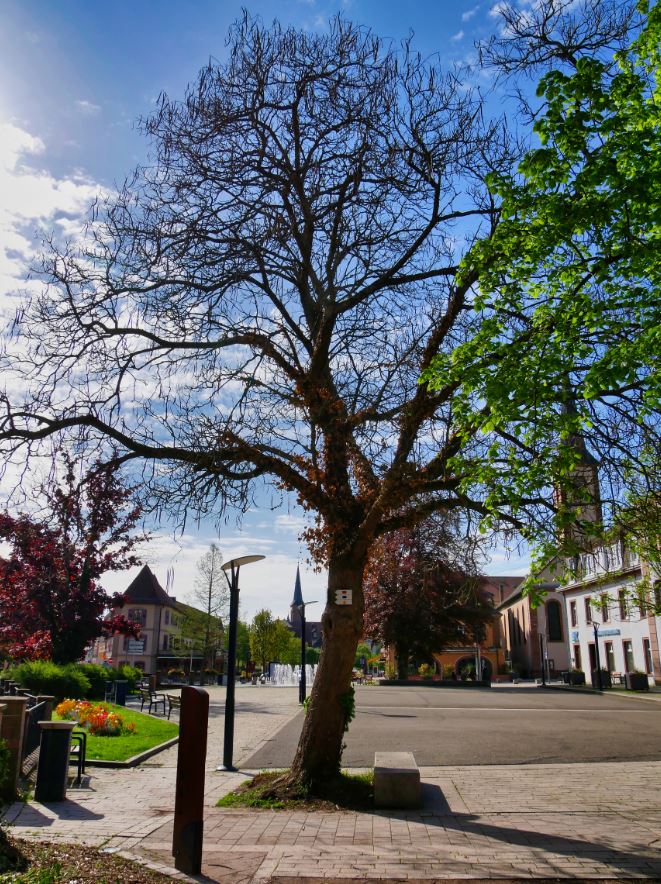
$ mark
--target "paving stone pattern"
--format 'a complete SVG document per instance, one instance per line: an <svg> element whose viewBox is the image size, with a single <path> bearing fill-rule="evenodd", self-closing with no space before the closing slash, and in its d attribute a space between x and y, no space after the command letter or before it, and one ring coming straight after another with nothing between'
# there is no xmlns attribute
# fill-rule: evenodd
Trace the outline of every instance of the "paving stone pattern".
<svg viewBox="0 0 661 884"><path fill-rule="evenodd" d="M208 880L239 884L270 881L362 880L369 881L542 878L607 879L643 878L661 879L661 761L637 762L422 768L424 810L413 812L304 812L222 809L214 807L216 800L245 778L245 772L229 774L215 772L222 744L222 715L212 708L206 793L204 873ZM6 815L16 833L30 837L82 841L136 857L162 870L171 869L172 808L177 749L170 749L139 768L124 771L94 770L85 789L69 791L69 800L61 804L14 804ZM298 711L294 691L255 688L255 693L239 692L241 714L237 714L237 763L267 739L277 739L277 731Z"/></svg>

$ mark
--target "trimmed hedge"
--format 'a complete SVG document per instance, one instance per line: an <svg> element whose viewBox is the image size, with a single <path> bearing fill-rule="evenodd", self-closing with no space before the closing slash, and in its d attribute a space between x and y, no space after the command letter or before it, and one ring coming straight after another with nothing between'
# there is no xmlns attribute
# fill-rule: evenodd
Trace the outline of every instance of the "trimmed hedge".
<svg viewBox="0 0 661 884"><path fill-rule="evenodd" d="M129 666L123 666L118 669L108 668L95 664L76 663L60 665L47 661L33 661L23 663L11 669L8 675L33 694L54 695L58 701L65 698L78 699L105 699L105 682L120 679L127 679L129 692L135 691L136 684L143 676L142 670Z"/></svg>
<svg viewBox="0 0 661 884"><path fill-rule="evenodd" d="M11 670L11 677L21 685L33 694L53 695L58 700L67 697L75 699L82 699L86 697L92 685L89 680L76 664L59 665L51 662L38 660L20 664Z"/></svg>
<svg viewBox="0 0 661 884"><path fill-rule="evenodd" d="M108 668L98 664L82 663L75 665L85 676L90 681L91 687L85 698L103 700L105 695L105 682L124 678L128 683L128 692L134 692L138 681L145 676L140 669L126 665L118 668Z"/></svg>

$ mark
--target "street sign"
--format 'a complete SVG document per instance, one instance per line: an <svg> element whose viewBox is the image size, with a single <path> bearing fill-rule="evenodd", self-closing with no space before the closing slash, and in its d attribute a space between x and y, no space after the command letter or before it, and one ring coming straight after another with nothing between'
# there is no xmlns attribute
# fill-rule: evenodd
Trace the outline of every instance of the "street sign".
<svg viewBox="0 0 661 884"><path fill-rule="evenodd" d="M352 590L345 589L345 590L340 589L335 591L335 601L336 605L352 605Z"/></svg>

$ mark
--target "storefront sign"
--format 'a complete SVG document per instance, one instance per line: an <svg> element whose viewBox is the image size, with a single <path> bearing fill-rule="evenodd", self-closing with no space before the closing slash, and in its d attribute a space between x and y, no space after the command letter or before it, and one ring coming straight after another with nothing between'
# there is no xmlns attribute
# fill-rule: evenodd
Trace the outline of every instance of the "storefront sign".
<svg viewBox="0 0 661 884"><path fill-rule="evenodd" d="M128 642L128 654L144 654L144 639L130 639Z"/></svg>

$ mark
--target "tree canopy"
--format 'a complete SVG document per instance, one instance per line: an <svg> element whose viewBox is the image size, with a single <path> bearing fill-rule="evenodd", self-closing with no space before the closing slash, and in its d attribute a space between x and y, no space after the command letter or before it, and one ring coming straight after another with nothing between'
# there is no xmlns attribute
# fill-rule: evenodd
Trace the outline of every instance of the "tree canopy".
<svg viewBox="0 0 661 884"><path fill-rule="evenodd" d="M120 614L108 618L106 609L124 606L122 595L109 596L98 582L104 572L126 569L138 563L134 550L141 537L135 530L141 510L131 502L132 489L121 483L117 463L95 464L81 478L72 459L62 454L64 475L59 483L54 477L44 488L45 504L43 518L38 519L26 514L13 516L6 512L0 515L0 538L12 546L10 556L0 559L0 649L13 658L51 658L57 663L80 661L88 644L104 631L139 636L139 627Z"/></svg>
<svg viewBox="0 0 661 884"><path fill-rule="evenodd" d="M372 549L365 577L365 635L395 648L400 678L407 678L409 659L424 664L449 644L472 645L482 640L486 625L494 619L495 611L479 593L479 577L460 570L448 561L447 550L434 543L434 532L424 522L412 528L395 531L378 541Z"/></svg>
<svg viewBox="0 0 661 884"><path fill-rule="evenodd" d="M477 273L479 293L475 301L474 334L448 357L438 356L426 376L438 388L462 378L456 405L467 434L501 425L510 434L494 440L485 460L473 466L497 502L501 498L502 463L509 464L512 501L546 485L568 481L582 452L572 441L579 437L599 463L607 522L628 525L632 520L630 509L645 504L656 526L647 525L647 533L658 534L659 454L661 287L661 153L660 79L661 11L657 2L631 34L632 5L588 4L598 17L593 21L558 15L567 4L545 2L533 17L516 16L509 6L507 32L487 47L487 59L509 73L533 63L547 66L536 93L542 103L533 126L540 143L522 159L516 174L493 174L488 178L492 194L500 203L500 220L491 237L479 241L465 258L462 273ZM547 559L557 541L557 530L546 535L541 558ZM554 522L556 529L573 514L559 507ZM565 39L559 41L552 28L563 26Z"/></svg>

